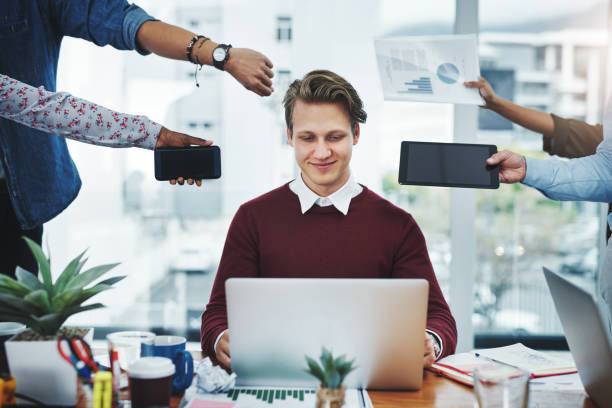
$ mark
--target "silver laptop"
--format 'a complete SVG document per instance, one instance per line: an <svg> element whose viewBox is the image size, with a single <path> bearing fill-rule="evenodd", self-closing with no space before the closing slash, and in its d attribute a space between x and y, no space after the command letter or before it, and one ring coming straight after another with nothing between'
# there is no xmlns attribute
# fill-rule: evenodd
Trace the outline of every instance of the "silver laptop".
<svg viewBox="0 0 612 408"><path fill-rule="evenodd" d="M232 370L237 374L237 385L246 385L307 387L319 385L315 378L305 373L306 365L305 354L318 360L323 346L331 350L335 356L344 354L350 359L355 358L357 369L347 376L344 383L346 387L378 389L419 389L422 385L424 342L428 297L428 281L421 279L315 279L233 278L226 281L226 289Z"/></svg>
<svg viewBox="0 0 612 408"><path fill-rule="evenodd" d="M548 269L544 267L544 274L550 291L581 380L589 396L601 407L608 406L612 400L612 345L606 323L595 299L591 294L582 289Z"/></svg>

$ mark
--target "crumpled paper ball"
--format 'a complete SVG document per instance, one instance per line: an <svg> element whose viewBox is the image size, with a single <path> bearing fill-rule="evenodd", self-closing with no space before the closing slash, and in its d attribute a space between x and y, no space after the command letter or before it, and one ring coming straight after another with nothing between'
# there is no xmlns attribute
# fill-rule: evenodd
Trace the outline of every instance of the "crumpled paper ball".
<svg viewBox="0 0 612 408"><path fill-rule="evenodd" d="M201 360L196 369L197 376L195 381L197 386L198 392L213 393L219 393L226 392L235 387L236 373L229 374L222 368L219 366L213 366L212 361L207 356L205 359Z"/></svg>

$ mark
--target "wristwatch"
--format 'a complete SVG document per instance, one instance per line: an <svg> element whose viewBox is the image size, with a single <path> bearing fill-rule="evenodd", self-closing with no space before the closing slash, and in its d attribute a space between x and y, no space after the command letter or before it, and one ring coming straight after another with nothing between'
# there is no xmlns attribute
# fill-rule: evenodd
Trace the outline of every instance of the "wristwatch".
<svg viewBox="0 0 612 408"><path fill-rule="evenodd" d="M229 50L233 46L230 44L218 44L218 46L213 50L212 54L213 66L220 70L224 70L224 66L226 62L229 58Z"/></svg>

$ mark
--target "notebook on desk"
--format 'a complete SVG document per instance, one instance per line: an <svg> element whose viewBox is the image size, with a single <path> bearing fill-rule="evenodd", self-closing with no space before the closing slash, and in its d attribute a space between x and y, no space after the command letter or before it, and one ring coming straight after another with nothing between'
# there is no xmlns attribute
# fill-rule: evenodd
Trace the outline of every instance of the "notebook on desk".
<svg viewBox="0 0 612 408"><path fill-rule="evenodd" d="M446 357L433 364L430 370L439 374L469 386L473 386L472 372L476 367L498 362L519 368L530 373L532 378L575 373L577 369L572 362L529 348L520 343L507 346L473 351L464 353L460 353Z"/></svg>
<svg viewBox="0 0 612 408"><path fill-rule="evenodd" d="M306 366L305 355L318 359L322 347L328 348L336 355L345 355L350 359L355 358L357 368L346 377L344 385L348 388L391 389L419 389L422 383L424 342L428 294L428 282L422 279L311 279L234 278L226 280L226 288L232 369L237 375L237 386L282 386L301 387L318 386L316 379L305 373Z"/></svg>

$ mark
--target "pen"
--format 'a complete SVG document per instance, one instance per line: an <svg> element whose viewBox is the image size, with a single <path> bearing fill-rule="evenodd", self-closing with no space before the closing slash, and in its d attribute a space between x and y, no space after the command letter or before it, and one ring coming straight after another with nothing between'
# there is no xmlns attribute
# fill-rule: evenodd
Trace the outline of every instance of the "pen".
<svg viewBox="0 0 612 408"><path fill-rule="evenodd" d="M357 390L359 394L361 405L362 408L366 408L365 400L363 394L363 389L361 388L357 389Z"/></svg>
<svg viewBox="0 0 612 408"><path fill-rule="evenodd" d="M520 367L500 361L480 354L481 353L475 352L475 356L478 358L486 360L500 365L513 368L521 372L529 374L529 378L534 378L533 374L530 372Z"/></svg>

